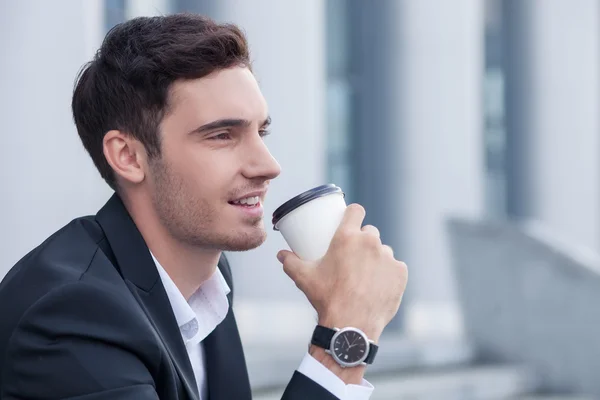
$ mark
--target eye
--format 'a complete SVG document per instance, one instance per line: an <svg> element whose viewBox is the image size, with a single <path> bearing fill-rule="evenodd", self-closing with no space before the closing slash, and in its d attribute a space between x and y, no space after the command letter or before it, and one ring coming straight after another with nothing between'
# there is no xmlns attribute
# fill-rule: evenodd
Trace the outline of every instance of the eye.
<svg viewBox="0 0 600 400"><path fill-rule="evenodd" d="M231 136L229 132L224 132L217 134L210 137L209 136L209 140L227 140L231 139Z"/></svg>
<svg viewBox="0 0 600 400"><path fill-rule="evenodd" d="M271 134L270 130L269 130L265 128L266 129L262 129L259 131L259 135L264 138L265 137L270 135Z"/></svg>

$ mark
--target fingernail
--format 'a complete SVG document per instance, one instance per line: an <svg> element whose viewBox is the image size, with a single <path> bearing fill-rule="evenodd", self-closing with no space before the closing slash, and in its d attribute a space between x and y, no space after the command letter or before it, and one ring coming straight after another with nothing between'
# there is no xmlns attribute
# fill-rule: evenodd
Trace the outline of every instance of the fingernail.
<svg viewBox="0 0 600 400"><path fill-rule="evenodd" d="M283 253L279 252L277 255L277 259L282 263L283 263L283 258L284 260Z"/></svg>

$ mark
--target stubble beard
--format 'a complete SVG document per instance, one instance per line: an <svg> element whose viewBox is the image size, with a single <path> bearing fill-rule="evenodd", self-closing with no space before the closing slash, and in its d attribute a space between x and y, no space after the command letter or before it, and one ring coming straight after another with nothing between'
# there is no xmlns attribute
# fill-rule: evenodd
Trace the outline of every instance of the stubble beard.
<svg viewBox="0 0 600 400"><path fill-rule="evenodd" d="M193 191L187 187L182 178L171 170L163 161L155 160L152 164L152 172L154 180L153 205L162 224L174 239L188 246L205 249L235 252L251 250L261 245L266 239L266 232L261 218L230 227L219 226L219 217L214 205L205 199L193 195Z"/></svg>

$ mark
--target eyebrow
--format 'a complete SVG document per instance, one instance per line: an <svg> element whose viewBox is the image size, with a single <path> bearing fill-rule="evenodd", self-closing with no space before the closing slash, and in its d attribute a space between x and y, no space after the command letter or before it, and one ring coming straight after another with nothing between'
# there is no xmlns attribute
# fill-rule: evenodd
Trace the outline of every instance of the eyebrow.
<svg viewBox="0 0 600 400"><path fill-rule="evenodd" d="M249 120L243 119L236 119L228 118L226 119L222 119L210 122L199 127L190 132L190 134L197 133L206 133L206 132L222 128L248 127L253 123ZM261 128L265 128L271 124L271 117L269 116L261 123Z"/></svg>

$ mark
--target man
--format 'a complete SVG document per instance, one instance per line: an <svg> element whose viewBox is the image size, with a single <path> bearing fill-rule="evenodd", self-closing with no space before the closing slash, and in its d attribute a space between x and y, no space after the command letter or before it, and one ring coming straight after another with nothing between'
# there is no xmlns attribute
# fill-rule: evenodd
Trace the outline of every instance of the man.
<svg viewBox="0 0 600 400"><path fill-rule="evenodd" d="M115 27L107 36L98 53L80 74L73 96L72 109L79 136L104 179L116 192L98 214L73 220L17 263L0 284L0 304L4 305L0 320L0 399L76 399L80 400L161 399L243 400L252 398L243 352L231 305L233 298L231 271L222 251L242 251L258 247L265 239L262 204L270 180L278 176L281 170L263 142L270 122L267 106L251 70L247 42L237 26L220 25L202 16L181 14L172 16L135 19ZM398 309L407 279L406 265L395 260L389 247L382 245L376 227L362 225L365 211L358 205L350 205L326 255L318 262L304 262L287 250L277 254L285 270L316 309L319 318L310 349L286 388L283 399L368 399L373 388L363 378L366 363L373 361L380 335ZM342 328L335 341L337 356L327 352L336 331L332 328ZM343 358L361 356L357 366L348 367ZM353 336L342 336L345 327Z"/></svg>

